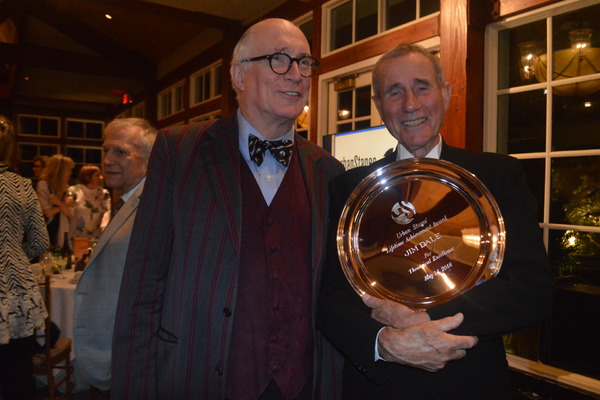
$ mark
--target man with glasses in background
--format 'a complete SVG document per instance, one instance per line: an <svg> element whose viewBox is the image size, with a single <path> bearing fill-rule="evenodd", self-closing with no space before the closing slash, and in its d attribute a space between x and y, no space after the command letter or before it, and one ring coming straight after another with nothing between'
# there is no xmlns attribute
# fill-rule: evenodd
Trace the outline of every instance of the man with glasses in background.
<svg viewBox="0 0 600 400"><path fill-rule="evenodd" d="M295 134L293 125L308 101L310 81L319 63L310 54L309 44L299 28L284 19L268 19L251 26L234 49L230 72L239 105L238 113L217 122L174 127L160 133L151 158L145 192L135 225L122 285L114 335L112 399L181 399L334 399L332 391L334 350L315 331L313 322L328 219L328 182L343 171L342 165L319 147Z"/></svg>

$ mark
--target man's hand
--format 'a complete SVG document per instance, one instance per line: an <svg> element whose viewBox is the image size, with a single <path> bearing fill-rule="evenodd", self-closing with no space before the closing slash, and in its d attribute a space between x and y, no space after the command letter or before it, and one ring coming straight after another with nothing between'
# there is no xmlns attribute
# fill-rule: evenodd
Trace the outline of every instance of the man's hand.
<svg viewBox="0 0 600 400"><path fill-rule="evenodd" d="M459 326L464 318L461 313L435 321L430 320L429 315L425 312L417 312L401 304L392 301L379 299L368 295L363 295L363 302L372 309L371 317L381 323L388 325L378 335L378 347L379 355L388 362L394 362L433 372L442 369L448 361L464 358L466 351L477 344L477 338L470 336L459 336L446 333Z"/></svg>
<svg viewBox="0 0 600 400"><path fill-rule="evenodd" d="M363 301L372 311L370 317L383 324L399 329L405 328L414 325L430 321L429 315L425 312L417 312L399 303L388 300L379 299L365 294L362 297Z"/></svg>
<svg viewBox="0 0 600 400"><path fill-rule="evenodd" d="M471 348L477 344L477 338L470 336L459 336L445 333L461 325L464 317L459 313L453 316L434 321L427 322L402 329L398 329L391 327L386 327L379 333L378 342L379 354L387 361L406 365L432 372L442 369L448 361L463 358L466 354L466 350Z"/></svg>

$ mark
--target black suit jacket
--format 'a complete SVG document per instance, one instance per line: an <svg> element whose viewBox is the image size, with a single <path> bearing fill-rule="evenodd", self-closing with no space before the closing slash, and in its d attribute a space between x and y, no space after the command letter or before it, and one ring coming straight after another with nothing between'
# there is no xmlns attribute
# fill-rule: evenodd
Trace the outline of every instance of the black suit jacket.
<svg viewBox="0 0 600 400"><path fill-rule="evenodd" d="M444 369L434 373L393 363L374 362L375 337L383 325L370 318L370 310L348 284L340 265L335 244L336 225L347 198L360 181L376 169L395 161L396 152L369 166L351 169L331 182L331 224L326 265L323 278L319 304L318 323L324 334L346 357L344 372L344 399L506 399L509 395L508 369L502 341L503 335L547 319L550 315L553 281L537 220L536 203L526 184L526 179L517 159L493 153L473 153L443 144L441 158L461 166L476 175L487 187L495 198L505 219L506 235L506 247L504 260L498 276L474 288L457 298L428 310L432 321L461 312L465 315L464 323L451 333L477 336L480 342L462 359L448 363Z"/></svg>

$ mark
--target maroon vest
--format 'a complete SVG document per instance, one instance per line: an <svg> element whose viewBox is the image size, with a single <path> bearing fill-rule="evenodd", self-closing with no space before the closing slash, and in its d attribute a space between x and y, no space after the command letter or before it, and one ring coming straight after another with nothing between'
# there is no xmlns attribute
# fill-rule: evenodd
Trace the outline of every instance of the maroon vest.
<svg viewBox="0 0 600 400"><path fill-rule="evenodd" d="M241 164L242 198L242 227L239 283L227 376L227 399L258 399L272 380L276 383L285 399L294 399L312 379L313 353L312 326L312 287L310 206L298 159L297 149L294 149L292 159L282 182L270 206L267 205L252 173L243 158Z"/></svg>

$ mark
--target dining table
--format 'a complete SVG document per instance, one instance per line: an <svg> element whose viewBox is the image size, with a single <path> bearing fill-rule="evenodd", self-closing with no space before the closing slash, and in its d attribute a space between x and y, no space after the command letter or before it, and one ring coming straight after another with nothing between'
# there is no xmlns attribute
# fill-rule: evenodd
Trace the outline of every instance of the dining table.
<svg viewBox="0 0 600 400"><path fill-rule="evenodd" d="M73 338L75 291L77 284L75 277L75 271L72 269L63 271L61 275L53 275L51 281L51 308L50 312L52 321L58 326L61 332L60 337Z"/></svg>

